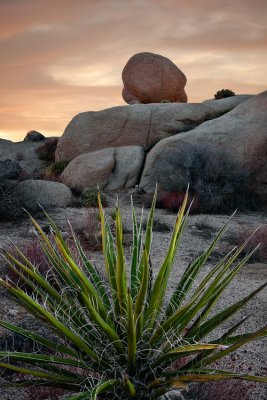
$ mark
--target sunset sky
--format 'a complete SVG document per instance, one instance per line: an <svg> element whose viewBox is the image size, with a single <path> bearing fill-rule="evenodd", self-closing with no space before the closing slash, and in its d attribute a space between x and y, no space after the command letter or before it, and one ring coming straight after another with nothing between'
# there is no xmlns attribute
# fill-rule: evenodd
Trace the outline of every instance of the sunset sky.
<svg viewBox="0 0 267 400"><path fill-rule="evenodd" d="M32 129L37 130L48 136L61 136L69 120L79 112L102 109L125 104L121 96L122 85L121 72L126 62L133 54L144 51L154 52L168 57L186 74L188 81L186 91L190 102L198 102L212 97L217 90L228 87L237 93L258 93L266 89L267 65L267 0L261 0L60 0L0 0L0 137L17 141L23 139L27 131Z"/></svg>

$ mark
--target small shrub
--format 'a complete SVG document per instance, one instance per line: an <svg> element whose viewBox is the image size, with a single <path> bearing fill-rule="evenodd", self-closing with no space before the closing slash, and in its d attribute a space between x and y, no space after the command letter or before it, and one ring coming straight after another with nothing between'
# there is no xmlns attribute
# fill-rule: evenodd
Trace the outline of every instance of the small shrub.
<svg viewBox="0 0 267 400"><path fill-rule="evenodd" d="M187 194L176 219L165 258L154 277L150 262L155 204L154 198L144 238L142 230L142 221L137 222L135 209L132 207L133 242L128 275L126 265L120 208L116 212L116 237L114 241L99 198L99 206L101 221L103 257L105 262L106 276L102 275L86 256L75 234L73 239L80 257L81 264L76 263L71 250L53 221L47 216L53 232L52 241L33 218L32 221L39 234L43 249L49 260L59 283L59 288L48 281L47 277L32 269L26 258L22 264L7 253L5 257L28 273L35 290L32 297L7 280L0 279L0 284L12 294L38 319L62 340L47 339L47 335L37 335L30 330L24 330L13 324L0 321L0 326L26 337L30 337L37 343L47 347L50 353L26 353L7 350L0 351L0 369L14 371L9 383L17 386L39 384L46 387L63 388L70 392L69 399L97 400L99 395L105 399L138 400L158 399L163 395L170 398L174 388L178 395L189 383L231 379L267 382L267 378L244 372L218 369L214 364L242 346L267 335L266 327L239 336L236 331L246 319L243 315L238 323L233 316L264 288L264 284L242 299L218 312L214 311L214 305L248 259L250 255L238 261L242 247L234 249L210 270L205 268L215 246L226 229L227 223L220 231L207 249L187 266L170 297L165 295L183 230L187 223L186 211ZM215 330L228 320L228 328L222 335ZM204 273L197 285L195 280L200 271ZM176 361L176 368L171 368Z"/></svg>
<svg viewBox="0 0 267 400"><path fill-rule="evenodd" d="M101 232L99 215L97 212L87 209L84 216L80 223L80 227L77 231L78 238L81 242L86 250L91 251L99 251L101 248L101 238L100 234Z"/></svg>
<svg viewBox="0 0 267 400"><path fill-rule="evenodd" d="M18 161L11 160L9 159L5 159L7 160L0 161L0 182L2 182L8 179L18 179L20 176L22 172L22 169L18 162Z"/></svg>
<svg viewBox="0 0 267 400"><path fill-rule="evenodd" d="M116 219L116 209L114 209L110 211L109 214L112 220L115 221Z"/></svg>
<svg viewBox="0 0 267 400"><path fill-rule="evenodd" d="M51 266L46 256L43 251L40 243L37 237L34 237L24 245L21 249L21 251L38 272L44 276L47 276L52 273ZM7 276L15 285L21 288L27 287L27 291L31 291L34 289L25 283L24 277L30 277L21 269L19 274L14 268L14 263L9 263L8 265ZM14 250L9 250L9 254L13 257L22 261L23 260L19 252L14 247ZM24 276L20 276L21 273Z"/></svg>
<svg viewBox="0 0 267 400"><path fill-rule="evenodd" d="M220 99L228 97L235 96L235 93L231 90L227 89L224 89L220 90L214 95L215 99Z"/></svg>
<svg viewBox="0 0 267 400"><path fill-rule="evenodd" d="M60 176L61 174L64 170L67 165L68 165L69 161L59 161L55 162L50 165L45 169L43 177L44 180L57 181L61 182Z"/></svg>
<svg viewBox="0 0 267 400"><path fill-rule="evenodd" d="M161 103L172 103L175 101L172 99L164 99L159 102Z"/></svg>
<svg viewBox="0 0 267 400"><path fill-rule="evenodd" d="M90 208L88 207L97 208L98 206L98 193L97 189L88 189L84 191L81 196L81 203L83 207L85 207ZM103 195L105 194L101 194L101 198L102 204L105 208L107 205L107 201L105 196Z"/></svg>
<svg viewBox="0 0 267 400"><path fill-rule="evenodd" d="M41 245L40 241L37 237L33 237L32 239L28 241L21 247L19 252L16 247L7 250L3 250L4 254L8 252L10 256L18 260L23 263L25 257L32 265L39 274L46 277L47 281L58 287L58 283L55 278L54 269L50 267L52 266L47 256L44 252ZM7 261L7 272L6 276L13 284L26 291L30 293L34 292L34 287L28 284L25 278L28 279L29 275L22 269L18 267L15 269L15 262L9 263ZM72 255L75 261L79 264L80 262L79 254L76 247L71 234L67 233L66 241L68 245L72 252ZM54 239L49 232L48 237L51 242L55 247ZM45 231L47 229L41 228Z"/></svg>
<svg viewBox="0 0 267 400"><path fill-rule="evenodd" d="M0 221L13 221L22 216L23 214L23 206L20 201L17 197L16 192L15 183L11 181L3 179L0 179Z"/></svg>
<svg viewBox="0 0 267 400"><path fill-rule="evenodd" d="M58 138L52 138L50 139L46 139L45 143L36 149L35 151L38 156L39 159L45 161L54 162L55 160L55 153L58 141Z"/></svg>
<svg viewBox="0 0 267 400"><path fill-rule="evenodd" d="M209 146L198 144L194 144L186 143L182 148L177 150L174 154L163 154L162 157L166 164L166 170L172 170L173 174L169 174L166 185L166 178L162 175L161 171L156 172L161 190L160 197L161 206L173 209L176 205L181 203L182 194L184 194L189 183L191 197L197 201L193 207L195 212L231 212L238 208L240 210L254 209L254 197L250 187L250 182L251 178L248 171L226 151ZM161 168L165 168L164 164Z"/></svg>
<svg viewBox="0 0 267 400"><path fill-rule="evenodd" d="M174 212L177 212L181 206L182 205L185 194L185 192L170 192L172 193L167 193L163 194L161 200L161 204L162 208L164 208ZM190 211L192 212L190 213L198 212L199 210L199 202L197 197L190 193L189 198L189 204L191 204L192 203Z"/></svg>

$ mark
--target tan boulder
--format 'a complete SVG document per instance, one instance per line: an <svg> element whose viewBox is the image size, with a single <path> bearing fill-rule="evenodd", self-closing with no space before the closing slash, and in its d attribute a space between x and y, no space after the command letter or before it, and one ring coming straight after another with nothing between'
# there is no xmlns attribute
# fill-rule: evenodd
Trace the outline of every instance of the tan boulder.
<svg viewBox="0 0 267 400"><path fill-rule="evenodd" d="M62 181L72 189L78 192L82 192L86 189L98 188L108 190L116 190L134 187L138 181L144 161L144 149L140 146L127 146L117 148L113 147L100 150L93 152L80 155L71 161L67 166L61 175Z"/></svg>
<svg viewBox="0 0 267 400"><path fill-rule="evenodd" d="M137 104L130 106L122 106L110 108L105 110L80 113L71 120L58 142L56 153L56 160L71 160L81 154L90 152L109 147L116 147L134 145L142 146L146 149L150 149L154 145L160 140L180 132L186 131L191 129L205 121L208 110L206 106L202 104L192 104L171 103L167 104L149 104L145 105Z"/></svg>
<svg viewBox="0 0 267 400"><path fill-rule="evenodd" d="M122 95L124 100L130 104L137 101L144 104L151 103L159 103L162 101L169 101L187 103L187 96L184 90L187 80L183 72L169 59L160 55L148 52L144 52L136 54L129 59L122 72L122 78L124 86Z"/></svg>

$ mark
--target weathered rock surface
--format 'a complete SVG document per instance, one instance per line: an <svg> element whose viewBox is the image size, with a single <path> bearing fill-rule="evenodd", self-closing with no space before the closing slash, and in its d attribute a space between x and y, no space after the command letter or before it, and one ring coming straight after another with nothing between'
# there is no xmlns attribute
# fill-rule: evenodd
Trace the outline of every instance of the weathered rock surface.
<svg viewBox="0 0 267 400"><path fill-rule="evenodd" d="M36 178L40 177L42 169L45 165L45 162L39 159L39 157L36 151L40 146L50 142L50 137L41 142L24 141L20 142L13 142L8 140L0 139L0 162L8 159L13 161L18 162L22 170L22 174L26 177L32 177Z"/></svg>
<svg viewBox="0 0 267 400"><path fill-rule="evenodd" d="M36 210L41 206L46 209L56 207L66 207L71 205L72 201L72 192L65 184L56 182L40 180L33 180L29 179L18 183L16 190L16 194L27 210Z"/></svg>
<svg viewBox="0 0 267 400"><path fill-rule="evenodd" d="M143 52L134 55L129 59L122 72L122 78L124 85L124 89L122 95L124 100L129 104L138 102L146 104L149 103L159 103L163 100L186 103L187 101L187 96L184 90L187 80L183 72L169 59L160 55L148 52Z"/></svg>
<svg viewBox="0 0 267 400"><path fill-rule="evenodd" d="M191 145L197 146L197 144L206 145L213 149L225 151L243 168L249 172L251 183L253 190L259 197L262 202L267 204L267 165L266 161L267 155L267 90L241 104L226 114L216 119L205 122L196 128L190 131L164 139L155 146L148 155L142 176L140 186L147 192L152 192L157 181L160 189L167 191L172 184L174 178L179 180L179 174L182 182L188 171L179 170L179 155Z"/></svg>
<svg viewBox="0 0 267 400"><path fill-rule="evenodd" d="M203 104L208 108L208 113L207 111L206 119L211 119L216 118L230 111L240 104L246 101L252 97L254 96L245 94L243 95L237 95L221 99L216 100L216 99L207 100L202 103Z"/></svg>
<svg viewBox="0 0 267 400"><path fill-rule="evenodd" d="M208 110L206 106L202 104L188 104L170 103L168 104L158 104L123 106L115 107L100 111L80 113L72 119L66 128L63 135L59 140L56 152L56 160L71 160L81 154L109 147L116 147L134 145L142 146L146 149L150 148L162 139L177 133L189 130L200 124L205 120Z"/></svg>
<svg viewBox="0 0 267 400"><path fill-rule="evenodd" d="M71 161L67 166L61 176L64 183L77 192L83 192L84 190L99 187L100 189L111 190L117 190L132 187L136 184L139 178L143 164L144 158L144 149L140 146L127 146L117 148L113 147L100 150L90 153L82 154Z"/></svg>

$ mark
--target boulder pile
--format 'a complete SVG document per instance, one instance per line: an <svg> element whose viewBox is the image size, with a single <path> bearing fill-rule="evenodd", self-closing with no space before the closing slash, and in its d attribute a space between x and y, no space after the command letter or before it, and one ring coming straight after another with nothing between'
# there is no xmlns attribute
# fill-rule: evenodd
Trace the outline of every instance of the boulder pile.
<svg viewBox="0 0 267 400"><path fill-rule="evenodd" d="M184 191L188 183L198 191L204 191L205 178L194 185L198 172L209 169L209 179L212 180L212 167L216 168L216 180L223 180L220 176L225 174L225 180L232 179L249 182L249 190L255 194L260 204L267 204L267 168L266 164L267 146L267 91L256 96L240 95L218 100L211 100L198 104L171 103L167 104L147 104L116 107L101 111L78 114L68 125L63 135L59 140L56 152L56 159L71 161L62 175L63 182L71 188L82 192L86 188L99 187L104 190L121 190L138 185L146 193L153 192L157 182L160 191L165 192ZM223 190L230 192L226 196L231 196L231 187L224 182ZM226 169L240 171L234 175ZM212 190L212 183L208 182L208 190ZM248 189L243 185L243 191ZM200 162L206 165L201 167Z"/></svg>
<svg viewBox="0 0 267 400"><path fill-rule="evenodd" d="M186 77L169 59L150 53L140 53L130 59L123 70L122 76L124 85L123 97L130 105L109 108L105 110L84 112L75 116L70 122L60 138L46 138L38 132L30 131L23 142L15 143L0 139L0 176L7 173L6 179L16 179L23 181L18 186L17 193L25 206L31 209L40 203L44 206L66 206L72 203L72 192L79 195L88 189L100 188L105 191L127 190L138 186L145 194L153 193L157 183L161 194L176 193L176 197L185 191L189 183L192 196L197 197L197 204L202 204L213 198L214 209L221 209L221 204L233 206L244 198L246 193L251 193L259 206L267 206L267 90L257 95L237 95L217 100L207 100L201 103L188 103L185 91ZM59 178L59 182L46 182L42 180L43 170L52 161L58 163L57 168L66 167ZM220 201L214 200L217 196L222 196Z"/></svg>

